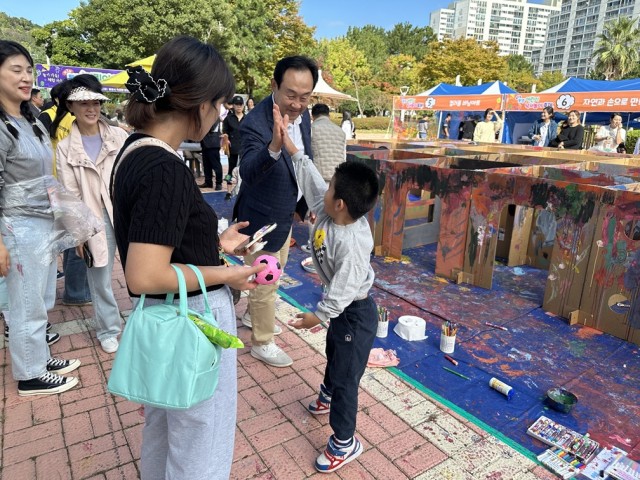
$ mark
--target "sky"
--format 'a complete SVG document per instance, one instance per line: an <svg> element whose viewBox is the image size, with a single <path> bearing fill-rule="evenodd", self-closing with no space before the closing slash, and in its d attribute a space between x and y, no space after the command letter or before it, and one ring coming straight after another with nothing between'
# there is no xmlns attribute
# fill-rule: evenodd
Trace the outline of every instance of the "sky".
<svg viewBox="0 0 640 480"><path fill-rule="evenodd" d="M307 24L317 27L315 38L332 38L345 35L349 26L363 26L367 24L372 24L389 30L397 23L408 22L415 26L428 26L430 12L447 6L451 0L302 0L300 12ZM24 17L41 26L52 21L65 19L70 11L80 5L80 0L0 0L0 10L11 16L18 17Z"/></svg>

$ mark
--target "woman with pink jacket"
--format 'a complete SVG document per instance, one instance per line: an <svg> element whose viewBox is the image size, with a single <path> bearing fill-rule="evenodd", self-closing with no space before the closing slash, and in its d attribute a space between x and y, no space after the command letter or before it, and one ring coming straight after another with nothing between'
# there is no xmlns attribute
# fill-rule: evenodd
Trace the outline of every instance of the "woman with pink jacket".
<svg viewBox="0 0 640 480"><path fill-rule="evenodd" d="M89 86L76 86L71 88L68 97L60 101L75 117L70 134L58 144L56 154L59 182L69 191L78 196L91 210L97 216L104 219L105 230L93 237L83 246L77 247L79 257L93 257L93 263L87 271L97 329L97 337L105 353L114 353L118 348L118 336L122 330L122 321L117 303L114 297L111 282L116 245L113 229L113 210L109 192L109 184L115 159L128 135L122 128L108 125L101 117L100 112L102 103L109 99L102 94L100 82L96 79L94 86L92 81ZM83 251L88 248L90 255Z"/></svg>

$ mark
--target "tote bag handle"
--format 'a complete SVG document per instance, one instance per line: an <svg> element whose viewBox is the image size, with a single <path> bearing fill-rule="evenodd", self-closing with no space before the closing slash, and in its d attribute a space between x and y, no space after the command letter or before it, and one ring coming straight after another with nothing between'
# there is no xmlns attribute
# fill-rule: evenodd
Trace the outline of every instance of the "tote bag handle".
<svg viewBox="0 0 640 480"><path fill-rule="evenodd" d="M180 300L179 306L180 312L183 317L187 317L187 311L188 307L187 300L186 282L182 270L173 264L171 264L172 267L176 272L178 279L178 284ZM198 280L201 291L203 295L204 311L211 318L215 320L209 302L205 283L202 275L199 269L195 266L191 264L186 264L195 274ZM142 293L136 309L143 309L146 295ZM174 293L167 293L165 301L166 304L172 304L174 299Z"/></svg>

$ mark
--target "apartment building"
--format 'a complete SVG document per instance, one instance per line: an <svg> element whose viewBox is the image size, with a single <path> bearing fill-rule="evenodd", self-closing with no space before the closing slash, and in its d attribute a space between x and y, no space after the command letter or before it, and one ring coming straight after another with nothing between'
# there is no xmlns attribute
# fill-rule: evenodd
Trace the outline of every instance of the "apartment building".
<svg viewBox="0 0 640 480"><path fill-rule="evenodd" d="M539 54L540 62L536 65L536 72L560 70L565 76L586 77L594 66L593 54L598 42L598 36L602 33L605 23L623 16L637 18L640 14L640 0L565 0L560 9L551 16L549 23L549 29L546 42Z"/></svg>
<svg viewBox="0 0 640 480"><path fill-rule="evenodd" d="M445 38L453 38L455 15L455 8L443 8L431 13L429 25L437 37L438 41L441 41Z"/></svg>
<svg viewBox="0 0 640 480"><path fill-rule="evenodd" d="M445 9L440 9L430 14L430 25L440 40L447 37L452 38L474 38L480 41L492 40L498 42L500 55L519 54L531 59L532 51L544 49L549 21L553 13L560 11L561 0L547 0L543 3L529 3L525 0L459 0L452 3Z"/></svg>

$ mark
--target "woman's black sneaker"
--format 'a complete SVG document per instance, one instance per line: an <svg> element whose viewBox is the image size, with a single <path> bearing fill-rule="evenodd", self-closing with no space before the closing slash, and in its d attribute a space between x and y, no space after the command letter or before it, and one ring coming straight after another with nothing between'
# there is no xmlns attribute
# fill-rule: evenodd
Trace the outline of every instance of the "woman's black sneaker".
<svg viewBox="0 0 640 480"><path fill-rule="evenodd" d="M46 336L46 340L48 345L52 345L59 341L61 337L58 333L47 333ZM5 339L8 340L9 338L9 326L5 324L4 335ZM51 323L48 322L46 327L46 331L49 332L50 331L52 327Z"/></svg>
<svg viewBox="0 0 640 480"><path fill-rule="evenodd" d="M75 377L63 377L55 373L48 372L39 377L29 380L18 381L18 392L20 396L46 395L51 394L56 394L64 392L72 388L78 384L78 379Z"/></svg>
<svg viewBox="0 0 640 480"><path fill-rule="evenodd" d="M47 368L48 372L57 374L62 375L70 372L78 368L81 364L80 360L75 359L67 360L59 359L52 357L47 362Z"/></svg>

